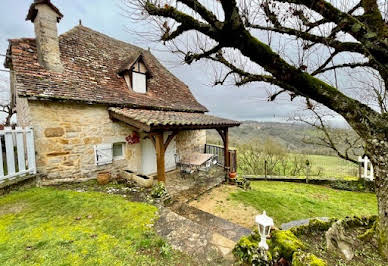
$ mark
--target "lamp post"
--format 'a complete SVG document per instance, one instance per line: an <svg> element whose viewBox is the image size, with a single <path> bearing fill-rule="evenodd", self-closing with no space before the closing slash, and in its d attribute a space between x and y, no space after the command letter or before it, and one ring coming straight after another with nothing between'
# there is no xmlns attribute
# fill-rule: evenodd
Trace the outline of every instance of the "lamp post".
<svg viewBox="0 0 388 266"><path fill-rule="evenodd" d="M257 215L255 220L258 225L258 229L261 239L260 243L259 244L259 248L264 248L262 249L268 250L269 248L266 242L267 237L270 235L270 231L272 226L274 225L273 220L273 219L267 216L265 211L264 210L262 215Z"/></svg>

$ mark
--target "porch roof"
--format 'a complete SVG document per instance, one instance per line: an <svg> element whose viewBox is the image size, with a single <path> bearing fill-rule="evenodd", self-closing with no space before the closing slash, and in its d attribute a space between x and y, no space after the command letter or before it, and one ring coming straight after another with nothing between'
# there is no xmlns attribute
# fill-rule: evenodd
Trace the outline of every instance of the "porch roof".
<svg viewBox="0 0 388 266"><path fill-rule="evenodd" d="M241 122L217 117L200 113L180 112L138 109L122 108L112 107L108 109L111 118L119 120L146 132L167 130L188 129L210 129L225 128L239 126Z"/></svg>

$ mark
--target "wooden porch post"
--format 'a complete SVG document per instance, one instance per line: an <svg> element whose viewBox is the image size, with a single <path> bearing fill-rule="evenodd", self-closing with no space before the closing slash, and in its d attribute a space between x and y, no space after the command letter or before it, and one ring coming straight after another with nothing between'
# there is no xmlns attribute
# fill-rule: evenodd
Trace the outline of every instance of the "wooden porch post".
<svg viewBox="0 0 388 266"><path fill-rule="evenodd" d="M155 145L157 161L157 173L158 181L160 182L164 182L166 181L165 170L165 150L163 137L163 133L159 133L155 135Z"/></svg>
<svg viewBox="0 0 388 266"><path fill-rule="evenodd" d="M165 143L164 140L163 132L154 133L150 133L149 136L155 147L157 160L157 177L159 182L166 182L165 167L165 152L173 138L175 137L178 132L174 131L171 135L169 135Z"/></svg>
<svg viewBox="0 0 388 266"><path fill-rule="evenodd" d="M223 141L224 147L224 167L227 172L229 172L230 168L230 164L229 149L228 129L229 128L224 128L222 129L217 129L217 131L220 135Z"/></svg>

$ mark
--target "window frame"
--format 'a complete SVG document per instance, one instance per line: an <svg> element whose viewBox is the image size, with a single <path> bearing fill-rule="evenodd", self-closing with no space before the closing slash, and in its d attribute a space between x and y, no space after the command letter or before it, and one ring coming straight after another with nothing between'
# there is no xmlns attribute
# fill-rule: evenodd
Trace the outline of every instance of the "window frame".
<svg viewBox="0 0 388 266"><path fill-rule="evenodd" d="M124 160L125 158L125 149L126 143L124 142L116 142L112 144L112 160L115 161L120 160ZM115 145L119 145L121 146L121 150L122 154L118 156L115 156L114 152L115 148L114 147Z"/></svg>

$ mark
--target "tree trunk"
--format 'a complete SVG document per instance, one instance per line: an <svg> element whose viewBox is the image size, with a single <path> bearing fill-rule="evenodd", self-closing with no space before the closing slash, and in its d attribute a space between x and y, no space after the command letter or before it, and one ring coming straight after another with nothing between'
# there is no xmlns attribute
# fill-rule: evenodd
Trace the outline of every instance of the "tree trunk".
<svg viewBox="0 0 388 266"><path fill-rule="evenodd" d="M377 234L378 239L379 243L379 250L381 255L387 259L388 259L388 140L380 140L374 139L372 144L367 145L367 152L374 167L375 180L377 201L378 201L378 212L379 220Z"/></svg>

